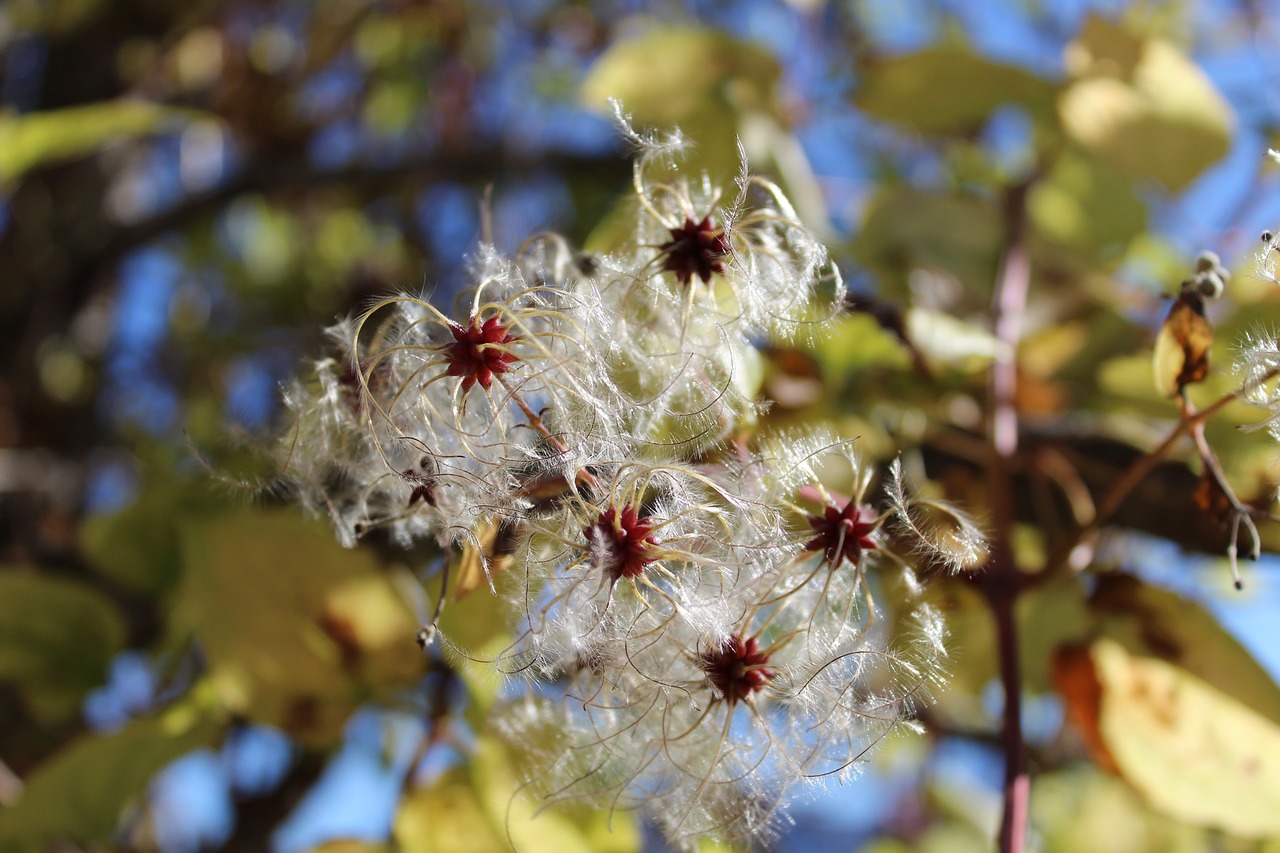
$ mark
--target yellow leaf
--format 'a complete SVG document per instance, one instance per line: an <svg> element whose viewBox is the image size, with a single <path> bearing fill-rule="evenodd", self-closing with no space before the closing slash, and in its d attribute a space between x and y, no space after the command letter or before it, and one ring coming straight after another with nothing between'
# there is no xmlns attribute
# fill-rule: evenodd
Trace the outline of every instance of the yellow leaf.
<svg viewBox="0 0 1280 853"><path fill-rule="evenodd" d="M1157 337L1153 353L1153 368L1157 390L1165 397L1176 397L1186 385L1201 382L1208 374L1208 354L1213 341L1213 329L1205 316L1203 300L1199 295L1184 289L1172 306Z"/></svg>
<svg viewBox="0 0 1280 853"><path fill-rule="evenodd" d="M998 339L982 326L958 318L947 312L912 307L907 314L907 326L908 336L933 364L972 373L984 367L1001 352L1002 346Z"/></svg>
<svg viewBox="0 0 1280 853"><path fill-rule="evenodd" d="M1177 192L1228 151L1234 120L1231 108L1204 72L1173 45L1157 39L1138 40L1096 16L1086 25L1080 37L1067 48L1067 64L1078 78L1063 91L1058 106L1062 124L1073 139L1132 177L1151 177Z"/></svg>
<svg viewBox="0 0 1280 853"><path fill-rule="evenodd" d="M499 520L490 520L481 527L477 535L478 543L468 541L461 548L451 567L451 596L454 601L460 601L481 586L488 586L491 579L510 567L514 560L507 549L510 537L506 536Z"/></svg>
<svg viewBox="0 0 1280 853"><path fill-rule="evenodd" d="M187 567L175 612L174 625L193 631L207 659L210 678L227 706L255 720L278 726L305 742L319 744L337 738L349 713L372 693L399 688L422 674L426 662L416 645L417 621L368 552L341 548L324 525L287 512L246 510L205 520L186 529L183 544Z"/></svg>
<svg viewBox="0 0 1280 853"><path fill-rule="evenodd" d="M1145 584L1130 575L1111 573L1102 576L1089 604L1090 609L1099 616L1102 635L1121 644L1133 654L1160 658L1178 666L1280 726L1280 688L1265 669L1200 605L1169 591Z"/></svg>
<svg viewBox="0 0 1280 853"><path fill-rule="evenodd" d="M394 821L393 836L401 853L508 853L509 847L492 827L464 773L455 770L445 774L432 785L416 790L402 801Z"/></svg>
<svg viewBox="0 0 1280 853"><path fill-rule="evenodd" d="M633 853L640 849L640 836L634 821L629 815L608 816L605 812L582 809L569 811L564 807L538 808L519 782L505 748L489 736L480 737L468 767L449 771L429 786L412 792L402 803L394 824L393 835L401 851L408 853L504 853L513 849L526 853Z"/></svg>
<svg viewBox="0 0 1280 853"><path fill-rule="evenodd" d="M1204 830L1154 812L1123 782L1087 766L1075 766L1038 776L1032 788L1030 814L1035 835L1041 839L1040 849L1057 853L1201 853L1212 848Z"/></svg>
<svg viewBox="0 0 1280 853"><path fill-rule="evenodd" d="M387 844L353 839L336 839L328 841L313 849L308 853L397 853L396 849Z"/></svg>
<svg viewBox="0 0 1280 853"><path fill-rule="evenodd" d="M0 115L0 184L11 182L26 172L45 163L81 156L106 143L123 137L144 135L159 130L163 122L176 119L189 120L194 113L144 101L123 99L22 115Z"/></svg>
<svg viewBox="0 0 1280 853"><path fill-rule="evenodd" d="M640 837L635 822L629 815L601 813L579 809L571 810L564 804L548 807L536 801L526 790L512 764L506 747L491 736L483 736L477 740L470 767L479 801L495 827L504 827L515 849L528 853L633 853L640 848Z"/></svg>
<svg viewBox="0 0 1280 853"><path fill-rule="evenodd" d="M1091 656L1102 689L1097 728L1122 776L1157 809L1181 820L1219 828L1234 835L1256 838L1280 833L1280 727L1180 668L1161 660L1133 655L1118 643L1103 638L1092 645Z"/></svg>

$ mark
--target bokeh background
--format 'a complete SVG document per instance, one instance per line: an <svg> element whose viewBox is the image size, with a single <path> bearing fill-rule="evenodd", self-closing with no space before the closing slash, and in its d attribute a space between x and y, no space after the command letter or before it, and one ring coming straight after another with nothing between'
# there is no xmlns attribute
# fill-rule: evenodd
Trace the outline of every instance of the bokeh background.
<svg viewBox="0 0 1280 853"><path fill-rule="evenodd" d="M920 481L982 510L976 467L992 341L985 312L1013 210L1025 224L1034 277L1017 394L1025 433L1018 559L1031 569L1067 534L1073 495L1097 493L1177 418L1152 385L1151 340L1197 251L1216 250L1236 275L1212 313L1218 332L1204 401L1231 389L1232 348L1247 330L1280 327L1280 289L1251 275L1261 231L1280 227L1280 168L1264 152L1280 143L1280 6L1257 0L1162 2L720 0L716 2L8 0L0 12L0 850L505 850L508 830L522 851L663 849L635 816L549 812L530 823L509 754L483 734L496 685L418 652L413 640L441 555L399 552L378 541L344 552L321 526L290 514L267 457L284 433L278 388L324 351L324 327L386 293L413 289L447 304L467 282L467 257L483 233L508 252L536 231L555 230L591 252L620 241L631 168L606 103L615 96L642 126L681 126L692 142L684 169L732 185L740 138L754 170L777 179L838 261L854 297L833 335L810 347L760 345L767 355L765 429L823 422L859 440L873 459L902 454ZM1280 850L1280 781L1280 562L1247 564L1244 592L1231 590L1218 518L1195 500L1196 464L1177 455L1124 505L1088 572L1051 577L1023 602L1033 850ZM882 748L860 781L807 795L773 850L988 850L998 813L1001 761L993 628L979 596L963 583L937 578L931 588L953 625L954 681L924 718L927 734ZM1209 758L1168 760L1169 743L1126 744L1122 725L1099 715L1061 661L1105 636L1209 690L1195 723ZM1211 423L1210 436L1239 494L1272 512L1280 449L1264 435L1237 429L1260 415L1233 405ZM502 616L480 591L451 610L449 630L478 646L501 640ZM1265 545L1280 546L1276 525L1263 525Z"/></svg>

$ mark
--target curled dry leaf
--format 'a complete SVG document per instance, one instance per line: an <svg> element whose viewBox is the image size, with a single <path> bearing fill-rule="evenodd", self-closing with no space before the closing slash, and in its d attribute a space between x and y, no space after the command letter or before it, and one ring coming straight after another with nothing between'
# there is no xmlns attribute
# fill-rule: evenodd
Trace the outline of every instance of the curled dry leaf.
<svg viewBox="0 0 1280 853"><path fill-rule="evenodd" d="M1208 352L1213 342L1213 329L1205 315L1204 298L1194 290L1184 287L1170 310L1158 335L1154 349L1153 362L1157 389L1163 396L1174 397L1181 393L1185 386L1203 381L1208 371Z"/></svg>
<svg viewBox="0 0 1280 853"><path fill-rule="evenodd" d="M492 586L492 579L510 566L515 560L510 552L511 538L510 531L494 519L478 532L478 541L465 543L461 548L452 565L453 581L451 594L454 601L459 601L483 585Z"/></svg>

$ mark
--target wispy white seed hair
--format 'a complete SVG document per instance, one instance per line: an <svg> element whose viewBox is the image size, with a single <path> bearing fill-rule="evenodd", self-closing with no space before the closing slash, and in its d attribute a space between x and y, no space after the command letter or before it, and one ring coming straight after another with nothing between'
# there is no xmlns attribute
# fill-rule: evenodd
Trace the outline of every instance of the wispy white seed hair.
<svg viewBox="0 0 1280 853"><path fill-rule="evenodd" d="M986 536L976 522L965 513L949 503L917 497L908 497L900 459L895 459L890 467L888 495L895 512L899 530L911 541L920 556L954 572L975 570L983 566L988 556Z"/></svg>
<svg viewBox="0 0 1280 853"><path fill-rule="evenodd" d="M1280 383L1274 381L1280 372L1280 338L1272 331L1256 330L1246 334L1237 348L1234 369L1241 382L1238 393L1241 400L1268 413L1262 421L1243 427L1247 430L1267 429L1273 438L1280 440Z"/></svg>
<svg viewBox="0 0 1280 853"><path fill-rule="evenodd" d="M616 119L635 152L633 240L604 254L584 256L556 234L536 234L510 256L483 244L468 267L473 284L452 313L411 294L386 298L329 331L334 351L284 391L295 424L280 451L301 503L331 519L344 545L381 530L403 545L432 542L442 550L502 548L489 580L510 614L510 642L487 660L510 686L490 724L525 751L528 787L544 799L644 811L677 847L692 848L703 837L767 843L797 790L858 773L864 757L880 740L905 729L943 672L944 631L936 613L920 602L915 567L940 562L953 570L972 569L986 559L979 526L949 504L908 496L895 462L882 510L871 496L875 470L856 455L854 442L812 429L754 437L763 367L758 341L817 336L843 296L839 273L778 187L742 168L732 203L706 178L679 177L673 163L685 140L677 133L641 133L616 104ZM876 599L889 585L900 591L892 615ZM900 538L913 544L908 554L890 550ZM898 538L881 529L892 518Z"/></svg>

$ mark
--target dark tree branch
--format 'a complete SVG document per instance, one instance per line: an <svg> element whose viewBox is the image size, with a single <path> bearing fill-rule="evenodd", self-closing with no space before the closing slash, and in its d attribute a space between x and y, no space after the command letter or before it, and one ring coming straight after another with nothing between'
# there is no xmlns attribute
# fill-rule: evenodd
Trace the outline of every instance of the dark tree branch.
<svg viewBox="0 0 1280 853"><path fill-rule="evenodd" d="M92 419L72 405L48 400L38 383L37 351L48 336L67 329L92 298L109 287L116 264L129 253L168 234L208 221L242 195L341 191L362 199L401 193L438 182L511 181L513 177L545 172L581 177L598 185L623 186L630 175L623 157L519 152L505 146L431 153L386 167L363 165L329 171L292 157L253 162L219 187L192 195L136 223L112 223L103 209L72 210L74 199L83 199L87 180L102 181L92 160L31 174L13 200L13 219L0 241L0 268L7 272L0 304L0 398L11 410L9 421L18 435L7 438L0 422L0 444L57 446L73 451L93 443Z"/></svg>
<svg viewBox="0 0 1280 853"><path fill-rule="evenodd" d="M236 802L235 829L219 849L220 853L256 853L272 849L271 836L311 790L320 777L326 765L322 755L308 752L300 755L280 783L273 789L262 794L241 799Z"/></svg>

